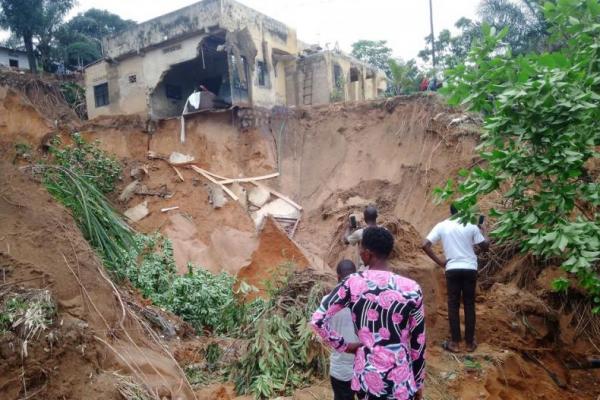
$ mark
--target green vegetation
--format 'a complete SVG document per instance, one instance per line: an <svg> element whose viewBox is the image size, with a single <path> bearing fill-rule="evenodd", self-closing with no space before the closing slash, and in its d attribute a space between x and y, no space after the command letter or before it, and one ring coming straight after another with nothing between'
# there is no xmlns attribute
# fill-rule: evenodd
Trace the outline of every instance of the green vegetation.
<svg viewBox="0 0 600 400"><path fill-rule="evenodd" d="M77 15L67 22L63 23L64 18L76 3L72 0L0 0L0 27L10 30L12 36L3 43L12 48L24 48L27 53L32 72L37 72L36 56L40 59L44 72L55 72L56 68L55 62L60 62L72 69L80 68L98 59L102 56L101 38L118 32L135 25L134 21L121 19L118 15L102 10L92 8Z"/></svg>
<svg viewBox="0 0 600 400"><path fill-rule="evenodd" d="M555 51L516 56L501 43L509 29L498 32L484 25L483 35L471 51L466 62L447 73L447 93L452 104L462 104L485 115L485 128L479 153L486 163L463 172L457 185L451 181L437 193L444 199L454 198L464 220L474 221L479 198L491 193L500 193L503 205L491 211L497 222L492 235L500 241L516 241L522 244L522 249L547 259L560 259L564 269L578 277L580 287L586 290L596 304L594 312L600 312L600 280L599 273L600 241L600 185L598 181L598 170L593 168L592 160L600 158L600 132L597 122L600 118L600 4L596 1L559 0L545 3L544 8L550 44ZM555 288L565 290L570 284L562 278L555 283Z"/></svg>
<svg viewBox="0 0 600 400"><path fill-rule="evenodd" d="M73 137L74 145L61 147L57 139L51 147L50 152L53 157L54 164L40 166L43 170L43 180L47 189L57 200L68 208L83 234L104 261L108 268L115 272L128 260L127 250L134 247L133 231L113 208L104 195L114 189L121 170L119 163L100 149L96 145L87 143L77 133Z"/></svg>
<svg viewBox="0 0 600 400"><path fill-rule="evenodd" d="M22 351L24 356L27 356L27 342L38 337L41 332L46 330L53 322L56 312L56 307L50 296L50 291L43 289L29 289L18 292L6 292L0 295L0 337L10 331L18 335L23 341L23 346Z"/></svg>
<svg viewBox="0 0 600 400"><path fill-rule="evenodd" d="M34 48L34 41L36 44L36 49L39 53L44 68L49 68L50 62L51 43L54 36L54 33L64 17L74 4L74 0L0 0L0 27L8 29L16 36L22 39L28 58L29 64L31 69L34 74L37 70Z"/></svg>
<svg viewBox="0 0 600 400"><path fill-rule="evenodd" d="M282 290L288 287L290 281L286 280L276 287L270 301L263 303L256 319L247 326L246 337L251 341L248 353L231 369L230 376L235 381L237 393L244 394L254 393L255 398L271 398L280 395L290 395L294 389L302 386L313 377L322 377L326 375L328 358L322 346L314 336L308 324L311 314L317 307L323 291L319 283L312 286L307 295L301 296L296 295L288 296ZM286 279L291 279L292 274Z"/></svg>
<svg viewBox="0 0 600 400"><path fill-rule="evenodd" d="M85 95L85 89L80 85L74 82L65 82L60 85L60 89L67 103L75 112L79 117L83 119L87 118L86 102Z"/></svg>

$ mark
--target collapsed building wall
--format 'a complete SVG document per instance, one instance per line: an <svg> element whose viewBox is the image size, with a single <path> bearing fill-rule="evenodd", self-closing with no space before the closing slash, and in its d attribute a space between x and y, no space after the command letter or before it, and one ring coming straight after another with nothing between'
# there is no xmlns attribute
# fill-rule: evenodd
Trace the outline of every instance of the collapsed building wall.
<svg viewBox="0 0 600 400"><path fill-rule="evenodd" d="M221 106L264 107L321 104L343 100L369 100L381 94L377 90L386 79L371 67L339 52L312 50L301 56L307 45L297 39L295 31L284 24L232 0L206 0L137 25L131 29L105 39L103 43L105 58L87 66L85 78L88 113L90 119L100 115L137 114L156 119L178 116L182 113L186 98L201 85L212 89ZM343 73L343 83L334 72L334 63Z"/></svg>
<svg viewBox="0 0 600 400"><path fill-rule="evenodd" d="M106 58L88 66L86 70L86 90L89 116L120 114L146 114L159 118L180 114L190 89L203 73L209 58L216 58L222 73L212 75L230 77L221 83L231 86L229 97L237 91L239 96L233 96L230 103L240 105L273 106L285 98L285 74L281 73L283 67L274 68L273 54L294 54L298 52L298 44L295 31L283 24L238 3L228 0L207 0L138 25L132 29L105 39L104 44ZM189 74L195 73L198 77L187 80L185 87L170 84L172 89L167 93L167 82L163 82L165 75L179 64L191 61L196 62ZM227 40L214 47L209 54L205 54L202 44L206 39L216 35ZM223 58L218 52L227 53L227 66L223 65ZM242 75L236 80L232 71Z"/></svg>

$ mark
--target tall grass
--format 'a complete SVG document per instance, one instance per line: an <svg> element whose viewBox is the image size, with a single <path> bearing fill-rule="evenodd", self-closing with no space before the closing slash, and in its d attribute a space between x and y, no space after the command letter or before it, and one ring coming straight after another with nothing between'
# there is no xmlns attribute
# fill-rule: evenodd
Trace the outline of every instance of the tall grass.
<svg viewBox="0 0 600 400"><path fill-rule="evenodd" d="M45 165L44 182L47 189L57 200L68 208L84 236L103 259L108 268L118 273L129 259L129 251L135 248L134 232L111 205L103 194L84 174L79 174L64 166Z"/></svg>

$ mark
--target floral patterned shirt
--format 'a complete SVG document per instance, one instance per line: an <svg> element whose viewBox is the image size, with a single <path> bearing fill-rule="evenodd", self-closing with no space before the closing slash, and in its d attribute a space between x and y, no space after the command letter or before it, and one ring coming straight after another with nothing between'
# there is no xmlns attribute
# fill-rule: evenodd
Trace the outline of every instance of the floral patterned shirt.
<svg viewBox="0 0 600 400"><path fill-rule="evenodd" d="M362 346L357 350L353 369L352 390L361 391L372 397L402 400L410 399L422 387L425 376L425 328L423 299L420 286L414 281L388 271L376 270L368 270L352 274L335 288L322 302L317 311L313 314L311 324L317 333L325 342L338 351L343 352L347 346L343 338L328 325L332 316L346 307L350 308L357 333Z"/></svg>

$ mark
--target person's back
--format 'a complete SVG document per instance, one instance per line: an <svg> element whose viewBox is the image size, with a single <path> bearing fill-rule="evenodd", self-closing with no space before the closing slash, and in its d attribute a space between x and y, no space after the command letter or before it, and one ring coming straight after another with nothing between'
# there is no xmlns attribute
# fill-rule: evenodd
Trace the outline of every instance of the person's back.
<svg viewBox="0 0 600 400"><path fill-rule="evenodd" d="M441 241L447 261L446 270L457 269L477 269L477 258L474 249L474 245L483 241L484 239L476 225L470 224L465 225L455 219L446 219L435 226L426 238L433 243Z"/></svg>
<svg viewBox="0 0 600 400"><path fill-rule="evenodd" d="M447 219L437 224L427 236L423 243L422 248L425 252L436 264L445 269L445 273L447 285L448 307L448 317L451 336L451 341L444 343L443 347L448 351L457 352L461 341L460 323L459 316L460 300L463 299L465 319L465 339L469 351L474 351L477 346L475 339L475 324L476 318L475 303L477 272L478 265L474 247L478 245L485 251L489 247L488 242L478 226L471 224L463 224L457 219ZM432 245L441 241L444 250L445 260L440 259L438 255L433 251ZM457 215L457 210L453 204L450 208L451 215Z"/></svg>
<svg viewBox="0 0 600 400"><path fill-rule="evenodd" d="M361 246L361 256L370 269L352 274L344 281L324 300L319 308L313 315L311 324L318 334L337 351L348 352L356 352L352 389L360 391L363 399L391 399L406 400L420 397L425 375L425 327L423 299L421 289L416 282L389 271L386 261L393 248L393 237L385 228L370 227L365 229ZM333 327L331 322L334 316L345 309L350 309L360 343L348 343Z"/></svg>

